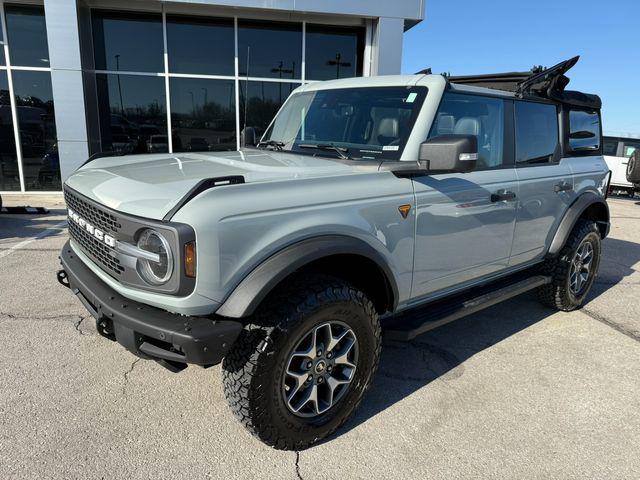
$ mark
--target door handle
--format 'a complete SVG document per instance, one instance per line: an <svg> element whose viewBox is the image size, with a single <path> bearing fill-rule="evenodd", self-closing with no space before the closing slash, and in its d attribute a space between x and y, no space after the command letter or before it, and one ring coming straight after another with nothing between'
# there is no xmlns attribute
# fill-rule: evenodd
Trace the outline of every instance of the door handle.
<svg viewBox="0 0 640 480"><path fill-rule="evenodd" d="M516 196L515 192L504 190L498 190L498 191L492 194L491 195L491 202L510 201L515 200Z"/></svg>
<svg viewBox="0 0 640 480"><path fill-rule="evenodd" d="M554 192L557 193L573 190L573 185L570 183L564 181L554 185Z"/></svg>

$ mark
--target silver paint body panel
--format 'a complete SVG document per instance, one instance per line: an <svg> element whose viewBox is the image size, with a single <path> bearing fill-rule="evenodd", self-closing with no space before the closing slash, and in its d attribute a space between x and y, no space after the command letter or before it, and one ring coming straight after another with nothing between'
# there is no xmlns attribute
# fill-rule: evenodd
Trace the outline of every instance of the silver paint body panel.
<svg viewBox="0 0 640 480"><path fill-rule="evenodd" d="M539 262L544 256L559 222L573 199L587 190L603 195L607 168L602 157L564 158L559 164L478 171L462 174L434 175L407 179L379 170L376 165L342 162L332 158L254 149L228 153L138 155L97 159L81 168L66 181L69 186L92 199L118 211L159 221L202 179L242 174L246 183L216 187L204 191L180 208L171 220L191 225L196 232L198 271L194 293L186 297L170 297L121 286L83 256L79 255L95 273L123 296L182 314L211 314L252 270L278 251L300 241L322 235L342 235L357 238L375 249L389 266L398 287L398 309L406 308ZM362 78L309 84L296 90L399 85L422 85L428 87L428 94L400 160L417 160L419 145L426 139L447 82L440 75ZM491 202L491 193L504 188L516 192L516 200ZM575 189L555 194L553 185L568 180ZM402 217L397 207L404 204L413 205L406 219ZM483 89L455 86L451 88L481 94Z"/></svg>

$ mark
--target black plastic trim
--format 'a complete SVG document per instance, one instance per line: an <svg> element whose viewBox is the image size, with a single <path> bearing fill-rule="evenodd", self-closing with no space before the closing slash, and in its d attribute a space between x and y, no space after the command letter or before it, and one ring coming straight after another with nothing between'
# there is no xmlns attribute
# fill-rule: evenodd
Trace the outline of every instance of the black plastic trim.
<svg viewBox="0 0 640 480"><path fill-rule="evenodd" d="M137 242L139 232L146 228L153 228L163 233L170 242L175 261L175 268L172 277L166 284L159 286L152 286L146 283L137 273L130 269L132 273L126 277L116 277L103 268L104 272L123 284L137 289L176 296L187 296L195 289L195 278L187 277L184 270L183 248L186 243L195 241L195 232L192 227L186 224L175 222L165 222L137 216L112 209L82 194L65 184L63 188L83 201L117 217L123 228L113 235L118 240L133 244ZM88 251L80 250L100 267L100 265Z"/></svg>
<svg viewBox="0 0 640 480"><path fill-rule="evenodd" d="M585 192L578 197L567 210L557 229L549 248L548 255L557 255L565 244L568 237L582 214L591 206L595 204L601 204L606 210L607 214L605 220L598 220L597 223L602 227L601 231L604 231L603 239L608 234L610 226L610 218L608 205L604 199L598 194L591 192Z"/></svg>
<svg viewBox="0 0 640 480"><path fill-rule="evenodd" d="M177 203L163 218L163 222L169 222L176 213L186 204L201 193L209 189L220 186L245 183L244 177L239 175L234 176L230 176L211 178L205 179L199 182L182 197Z"/></svg>
<svg viewBox="0 0 640 480"><path fill-rule="evenodd" d="M524 273L520 272L509 277L504 277L485 286L469 290L420 307L403 312L391 318L385 322L385 338L398 341L408 341L426 332L456 320L490 307L550 282L551 278L547 276L531 274L523 278Z"/></svg>
<svg viewBox="0 0 640 480"><path fill-rule="evenodd" d="M71 289L96 320L99 333L115 340L133 353L143 358L181 363L192 363L202 365L211 365L219 363L239 335L243 327L241 322L215 318L179 315L125 298L100 280L77 256L67 240L59 257Z"/></svg>
<svg viewBox="0 0 640 480"><path fill-rule="evenodd" d="M103 152L98 152L90 156L79 168L83 167L94 160L101 158L111 157L118 156L123 156L126 154L122 152L112 151L101 151Z"/></svg>
<svg viewBox="0 0 640 480"><path fill-rule="evenodd" d="M398 288L394 276L385 259L380 253L363 241L352 237L337 235L329 235L307 239L289 246L267 259L245 277L216 312L220 316L232 318L241 318L251 315L272 289L285 278L297 270L315 260L333 255L346 254L355 254L368 258L376 263L386 278L389 287L393 296L393 304L392 311L396 309L398 298Z"/></svg>

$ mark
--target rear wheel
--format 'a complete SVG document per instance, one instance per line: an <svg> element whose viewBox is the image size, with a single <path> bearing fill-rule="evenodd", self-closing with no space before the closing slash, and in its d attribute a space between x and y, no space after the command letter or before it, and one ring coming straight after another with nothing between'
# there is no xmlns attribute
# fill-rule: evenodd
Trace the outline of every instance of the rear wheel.
<svg viewBox="0 0 640 480"><path fill-rule="evenodd" d="M565 245L558 256L546 261L542 269L544 273L552 277L551 283L540 287L538 293L540 301L547 306L564 311L571 311L582 305L592 286L599 266L601 250L601 240L599 231L595 222L586 220L579 220L570 235Z"/></svg>
<svg viewBox="0 0 640 480"><path fill-rule="evenodd" d="M223 362L223 380L225 394L232 410L248 430L265 443L278 449L303 449L332 433L344 423L357 407L370 384L378 363L381 345L381 333L377 315L372 304L363 293L334 277L315 277L287 288L274 298L253 318Z"/></svg>

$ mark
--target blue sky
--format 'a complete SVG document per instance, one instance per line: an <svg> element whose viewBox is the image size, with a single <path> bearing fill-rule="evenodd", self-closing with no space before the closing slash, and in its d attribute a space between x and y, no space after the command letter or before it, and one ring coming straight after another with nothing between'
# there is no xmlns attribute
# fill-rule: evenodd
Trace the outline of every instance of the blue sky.
<svg viewBox="0 0 640 480"><path fill-rule="evenodd" d="M454 75L528 70L534 65L550 66L578 54L582 57L568 75L571 79L568 89L575 89L600 95L603 101L603 129L607 134L640 136L640 0L611 0L607 1L573 0L426 0L426 16L424 21L405 33L402 73L413 73L430 66L434 73L449 72Z"/></svg>

